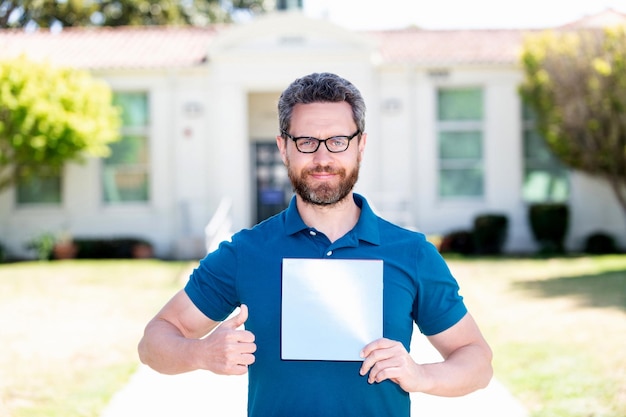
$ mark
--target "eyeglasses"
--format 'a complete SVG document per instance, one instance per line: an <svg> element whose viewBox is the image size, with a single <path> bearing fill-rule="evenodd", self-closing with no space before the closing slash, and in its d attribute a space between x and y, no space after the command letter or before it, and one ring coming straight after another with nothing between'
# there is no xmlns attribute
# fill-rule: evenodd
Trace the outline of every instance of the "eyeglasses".
<svg viewBox="0 0 626 417"><path fill-rule="evenodd" d="M330 153L339 153L347 150L352 139L361 133L359 129L353 134L349 136L335 136L325 139L320 139L313 137L295 137L284 131L281 131L284 136L294 141L298 151L302 153L315 153L319 148L321 143L323 142Z"/></svg>

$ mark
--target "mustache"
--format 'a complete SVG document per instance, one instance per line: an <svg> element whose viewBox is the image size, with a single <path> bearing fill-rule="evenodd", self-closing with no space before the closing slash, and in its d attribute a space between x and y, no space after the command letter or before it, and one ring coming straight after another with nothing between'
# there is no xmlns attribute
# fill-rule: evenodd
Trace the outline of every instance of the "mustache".
<svg viewBox="0 0 626 417"><path fill-rule="evenodd" d="M340 168L336 169L330 166L323 166L319 165L312 168L308 169L304 171L304 174L316 173L337 174L344 172L344 170Z"/></svg>

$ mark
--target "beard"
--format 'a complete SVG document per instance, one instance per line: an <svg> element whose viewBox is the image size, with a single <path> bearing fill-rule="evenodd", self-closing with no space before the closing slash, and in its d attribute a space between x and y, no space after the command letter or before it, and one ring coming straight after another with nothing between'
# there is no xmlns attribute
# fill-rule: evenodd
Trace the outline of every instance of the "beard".
<svg viewBox="0 0 626 417"><path fill-rule="evenodd" d="M352 190L358 179L360 165L360 161L357 161L357 166L349 172L342 168L337 169L327 166L317 166L313 168L304 170L299 175L291 169L290 164L287 164L288 174L295 192L302 198L304 202L320 206L327 206L332 205L344 199ZM339 183L335 185L328 183L322 183L315 185L307 181L307 177L314 173L329 173L339 176Z"/></svg>

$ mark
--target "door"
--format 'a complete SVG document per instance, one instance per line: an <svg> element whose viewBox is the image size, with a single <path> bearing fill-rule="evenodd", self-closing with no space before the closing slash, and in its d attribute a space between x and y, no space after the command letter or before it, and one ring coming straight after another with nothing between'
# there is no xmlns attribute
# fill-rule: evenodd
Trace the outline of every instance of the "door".
<svg viewBox="0 0 626 417"><path fill-rule="evenodd" d="M287 170L282 161L278 148L274 142L258 142L252 145L254 148L252 153L255 160L253 164L255 189L256 213L256 223L260 222L285 209L288 205L293 194L292 187L287 174Z"/></svg>

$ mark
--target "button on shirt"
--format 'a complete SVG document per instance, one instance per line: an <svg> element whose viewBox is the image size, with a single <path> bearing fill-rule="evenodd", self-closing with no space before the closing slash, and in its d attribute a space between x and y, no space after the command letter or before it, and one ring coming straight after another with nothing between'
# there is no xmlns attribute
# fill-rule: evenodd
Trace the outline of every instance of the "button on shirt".
<svg viewBox="0 0 626 417"><path fill-rule="evenodd" d="M217 321L224 320L239 304L246 304L250 310L246 328L255 334L257 348L254 364L249 367L248 411L250 416L410 416L410 396L392 381L369 385L366 377L359 376L360 362L280 360L281 268L283 258L383 259L383 337L399 341L409 350L414 320L425 335L433 335L449 328L467 313L455 280L434 246L427 242L424 235L398 227L376 216L362 196L354 193L354 201L361 209L360 217L353 230L332 243L324 234L305 225L297 210L295 197L286 210L250 229L242 230L203 259L190 278L185 290L194 304L208 317Z"/></svg>

